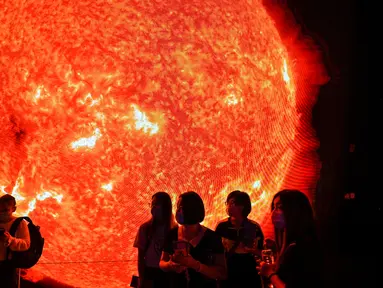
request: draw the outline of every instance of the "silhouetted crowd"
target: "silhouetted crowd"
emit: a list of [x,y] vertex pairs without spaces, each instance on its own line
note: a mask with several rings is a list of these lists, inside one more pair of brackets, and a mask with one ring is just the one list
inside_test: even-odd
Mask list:
[[138,276],[133,277],[131,286],[145,288],[168,287],[173,288],[215,288],[270,287],[279,288],[310,287],[323,287],[322,279],[322,260],[316,232],[312,208],[308,199],[302,192],[294,190],[283,190],[274,195],[271,207],[272,222],[274,226],[274,239],[265,239],[260,225],[247,217],[252,209],[251,199],[247,193],[242,191],[234,191],[229,194],[226,200],[228,218],[221,220],[214,231],[200,224],[205,219],[205,210],[203,200],[196,192],[187,192],[179,195],[175,218],[172,213],[172,204],[170,196],[165,192],[158,192],[153,195],[151,203],[151,219],[140,226],[133,246],[138,248]]
[[[317,239],[313,213],[309,200],[302,192],[294,190],[283,190],[274,195],[271,206],[271,216],[274,227],[274,239],[265,239],[260,225],[247,217],[252,209],[250,196],[245,192],[236,190],[230,193],[226,200],[226,205],[228,217],[219,222],[214,231],[200,224],[205,220],[205,210],[203,201],[197,193],[192,191],[181,194],[178,198],[175,218],[172,212],[172,203],[169,194],[165,192],[158,192],[153,195],[150,205],[152,218],[140,226],[135,239],[134,247],[138,248],[138,276],[133,276],[131,286],[143,288],[241,288],[245,287],[260,288],[269,288],[322,287],[322,263],[320,246]],[[16,268],[27,268],[33,266],[41,256],[43,245],[43,239],[29,218],[22,217],[18,218],[13,215],[16,210],[16,199],[7,193],[0,198],[0,288],[17,288]]]

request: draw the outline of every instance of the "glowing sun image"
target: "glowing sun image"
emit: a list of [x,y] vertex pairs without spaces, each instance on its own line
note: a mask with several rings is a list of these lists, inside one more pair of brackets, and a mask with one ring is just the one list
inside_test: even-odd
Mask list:
[[155,191],[167,191],[175,201],[180,193],[191,190],[198,192],[204,200],[207,215],[203,224],[214,229],[218,221],[226,217],[225,202],[227,194],[236,188],[250,193],[253,204],[251,218],[264,225],[266,235],[271,196],[282,188],[291,187],[301,189],[309,194],[317,178],[319,165],[315,152],[319,144],[311,127],[311,111],[316,98],[316,86],[322,79],[319,61],[301,54],[304,48],[288,49],[288,41],[261,0],[236,1],[200,0],[160,0],[156,1],[112,0],[49,0],[21,1],[3,1],[0,11],[0,194],[9,193],[17,198],[17,215],[28,215],[41,228],[46,245],[40,262],[27,273],[33,280],[48,277],[74,287],[128,287],[137,265],[133,241],[139,225],[149,219],[149,202]]

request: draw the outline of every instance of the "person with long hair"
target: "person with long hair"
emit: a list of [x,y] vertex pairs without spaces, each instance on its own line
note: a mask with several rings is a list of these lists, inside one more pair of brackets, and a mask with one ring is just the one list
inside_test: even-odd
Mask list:
[[316,288],[323,287],[322,280],[322,262],[319,243],[317,238],[313,212],[309,200],[305,194],[296,190],[284,190],[277,193],[273,198],[271,207],[272,213],[272,221],[274,228],[276,248],[275,263],[269,263],[261,262],[258,268],[260,275],[266,278],[272,284],[274,288],[309,287]]
[[186,287],[191,288],[217,288],[217,280],[221,280],[226,278],[226,267],[222,242],[218,234],[211,230],[200,224],[204,219],[205,215],[205,211],[203,202],[200,196],[196,193],[192,191],[180,194],[177,204],[176,220],[180,226],[171,230],[169,233],[165,243],[160,264],[161,269],[167,272],[172,272],[172,286],[168,287],[182,288]]
[[138,266],[139,280],[138,286],[144,288],[165,287],[169,286],[169,276],[159,268],[159,264],[164,243],[167,234],[176,224],[172,212],[172,202],[168,193],[164,192],[158,192],[153,195],[150,206],[152,218],[140,226],[134,243],[134,247],[138,248]]

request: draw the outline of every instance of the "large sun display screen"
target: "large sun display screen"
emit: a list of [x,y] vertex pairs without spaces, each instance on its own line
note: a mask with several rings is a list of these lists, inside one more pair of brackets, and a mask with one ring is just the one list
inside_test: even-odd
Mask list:
[[229,192],[236,189],[248,191],[254,207],[249,217],[262,224],[265,234],[270,234],[269,215],[271,197],[281,188],[299,188],[311,198],[320,167],[315,152],[319,145],[311,127],[311,111],[316,98],[317,86],[323,79],[320,63],[307,41],[299,39],[292,28],[282,28],[260,1],[177,0],[139,1],[86,0],[29,1],[1,1],[0,24],[0,194],[9,193],[17,199],[17,215],[28,215],[41,229],[46,242],[43,255],[38,264],[25,275],[34,281],[50,278],[74,287],[128,287],[137,265],[133,242],[139,225],[150,218],[150,196],[157,191],[167,191],[175,202],[180,193],[192,190],[200,194],[205,202],[206,216],[203,224],[214,229],[218,221],[226,217],[225,200]]

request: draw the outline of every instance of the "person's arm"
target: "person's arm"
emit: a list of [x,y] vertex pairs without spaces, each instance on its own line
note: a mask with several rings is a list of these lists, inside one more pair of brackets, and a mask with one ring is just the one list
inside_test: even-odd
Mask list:
[[181,267],[181,265],[174,262],[173,263],[172,256],[170,256],[174,253],[173,246],[173,240],[177,240],[177,229],[172,229],[168,234],[165,239],[164,245],[159,265],[160,269],[164,271],[165,272],[175,272],[180,273],[185,270],[185,267]]
[[219,280],[225,280],[227,277],[227,271],[223,245],[220,237],[216,234],[211,237],[216,237],[211,243],[214,255],[213,256],[213,265],[208,265],[204,264],[198,261],[191,256],[175,255],[174,257],[174,261],[179,264],[186,267],[193,269],[209,278]]
[[138,249],[138,275],[140,279],[140,280],[144,278],[145,268],[145,251],[142,249]]
[[279,278],[278,274],[271,274],[268,279],[269,279],[274,288],[285,288],[286,286],[286,284]]
[[141,225],[137,233],[133,246],[138,249],[138,255],[137,262],[138,274],[140,281],[144,278],[145,266],[145,255],[146,251],[145,251],[147,244],[147,232],[148,226],[144,224],[142,225]]
[[257,266],[257,271],[258,269],[260,275],[266,278],[270,281],[274,288],[284,288],[287,286],[286,285],[279,277],[276,270],[276,265],[274,264],[269,264],[262,261],[258,267]]
[[[207,265],[200,262],[195,259],[191,256],[176,255],[173,257],[174,261],[170,261],[167,263],[173,262],[177,263],[181,266],[193,269],[197,272],[202,274],[209,278],[219,280],[225,280],[227,277],[226,265],[225,258],[224,254],[218,254],[214,256],[215,261],[213,265]],[[169,271],[164,269],[163,269],[165,271]]]
[[161,257],[159,265],[160,269],[164,271],[165,272],[166,272],[170,271],[168,262],[170,261],[170,257],[169,253],[163,251]]
[[173,272],[180,273],[184,271],[185,271],[186,267],[174,262],[173,263],[172,256],[168,253],[163,251],[159,265],[160,269],[164,271],[165,272]]
[[201,263],[197,261],[196,267],[192,269],[194,269],[198,272],[212,279],[221,280],[225,280],[227,277],[227,273],[226,262],[224,254],[217,254],[214,256],[215,262],[214,260],[214,265],[210,266]]
[[219,223],[216,227],[214,231],[221,237],[222,237],[222,223]]
[[16,231],[15,237],[10,236],[9,234],[8,243],[8,247],[9,247],[11,251],[26,251],[29,249],[30,245],[30,236],[27,222],[24,220],[22,221],[21,221]]

